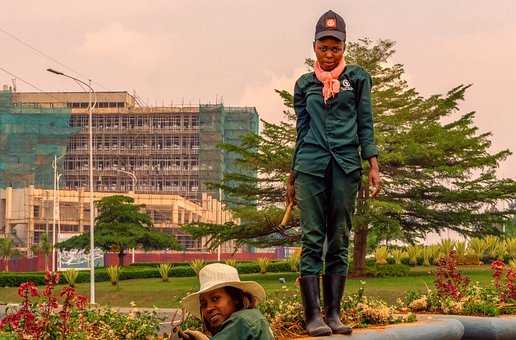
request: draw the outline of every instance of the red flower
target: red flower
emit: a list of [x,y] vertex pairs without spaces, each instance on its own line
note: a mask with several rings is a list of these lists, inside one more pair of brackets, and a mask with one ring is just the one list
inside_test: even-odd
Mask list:
[[23,283],[19,286],[18,293],[19,296],[24,298],[30,295],[31,297],[39,296],[39,294],[38,290],[36,286],[33,282],[29,281],[24,283]]
[[505,266],[504,262],[500,260],[495,260],[497,261],[492,262],[491,267],[492,270],[499,271],[504,269],[505,267]]
[[59,272],[55,272],[47,271],[45,275],[45,284],[48,285],[56,285],[59,283],[61,274]]
[[82,295],[78,295],[76,298],[76,304],[77,308],[81,309],[81,310],[85,308],[87,304],[87,297]]
[[61,291],[60,295],[61,297],[65,297],[65,299],[69,299],[71,300],[75,297],[76,293],[75,289],[71,287],[64,287]]

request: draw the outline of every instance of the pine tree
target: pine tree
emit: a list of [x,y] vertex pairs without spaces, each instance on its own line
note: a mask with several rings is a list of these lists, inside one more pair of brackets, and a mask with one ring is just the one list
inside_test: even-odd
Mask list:
[[[404,79],[404,66],[390,62],[394,52],[394,42],[385,40],[374,43],[367,39],[347,44],[346,62],[359,64],[369,72],[374,80],[372,97],[376,138],[380,153],[379,159],[383,185],[380,197],[374,200],[370,199],[367,180],[368,164],[364,162],[364,178],[358,198],[354,223],[353,272],[359,274],[364,270],[368,235],[371,229],[387,230],[394,235],[399,229],[404,240],[411,242],[433,231],[439,232],[447,228],[465,235],[479,235],[499,232],[494,226],[507,222],[515,212],[514,207],[499,211],[487,208],[505,200],[516,198],[516,183],[509,179],[496,179],[496,169],[511,153],[508,149],[493,153],[489,152],[491,133],[480,133],[473,120],[476,112],[460,112],[459,107],[470,85],[459,85],[446,93],[424,97]],[[290,224],[284,228],[278,227],[282,212],[287,174],[290,170],[295,134],[295,116],[292,111],[292,96],[287,90],[277,91],[287,107],[284,113],[287,122],[275,124],[263,121],[262,135],[247,135],[241,147],[222,145],[224,149],[238,154],[241,168],[257,170],[259,180],[236,173],[226,174],[223,182],[218,184],[229,198],[244,198],[257,203],[253,206],[243,205],[235,207],[235,213],[244,220],[241,226],[196,224],[184,228],[196,238],[209,235],[213,247],[226,240],[234,239],[238,242],[264,246],[296,243],[300,235],[298,214],[294,214]],[[313,66],[313,60],[306,60],[308,67]]]

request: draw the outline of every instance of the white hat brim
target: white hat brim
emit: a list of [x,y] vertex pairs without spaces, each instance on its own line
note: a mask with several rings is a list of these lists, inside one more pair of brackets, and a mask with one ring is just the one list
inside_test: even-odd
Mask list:
[[250,294],[256,299],[256,304],[264,300],[266,296],[265,290],[261,285],[254,281],[228,281],[218,283],[200,290],[197,292],[190,294],[183,298],[181,302],[184,310],[193,316],[197,318],[203,320],[200,311],[200,305],[199,296],[204,293],[218,289],[227,286],[229,286],[241,289],[241,290]]

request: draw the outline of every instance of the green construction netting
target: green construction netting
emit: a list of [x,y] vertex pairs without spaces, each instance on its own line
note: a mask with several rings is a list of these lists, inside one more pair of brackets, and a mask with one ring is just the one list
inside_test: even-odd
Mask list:
[[34,185],[38,187],[53,188],[53,172],[52,163],[55,155],[59,157],[65,154],[69,136],[78,130],[74,128],[70,128],[69,124],[71,112],[66,108],[47,108],[13,105],[11,91],[0,91],[0,189],[10,186],[16,188],[25,187],[29,185]]
[[[206,187],[205,183],[214,182],[219,182],[223,177],[223,173],[242,172],[242,170],[235,165],[235,160],[239,155],[226,152],[221,153],[218,144],[225,143],[236,145],[241,145],[241,137],[250,132],[258,133],[259,118],[255,109],[246,107],[226,107],[219,104],[217,105],[200,105],[199,113],[200,127],[200,143],[199,147],[200,181],[202,190],[206,191],[214,197],[219,199],[219,192],[216,190],[211,190]],[[256,176],[256,173],[249,173],[247,174]]]

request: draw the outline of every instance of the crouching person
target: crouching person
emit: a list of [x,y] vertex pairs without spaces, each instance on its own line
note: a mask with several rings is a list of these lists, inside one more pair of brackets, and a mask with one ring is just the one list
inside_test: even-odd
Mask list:
[[265,299],[265,292],[262,286],[253,281],[240,281],[237,270],[233,266],[217,263],[206,265],[199,273],[200,290],[185,297],[182,301],[184,310],[202,321],[204,330],[203,332],[188,330],[184,332],[183,338],[195,340],[234,340],[238,339],[245,340],[266,340],[275,339],[266,319],[255,306]]

